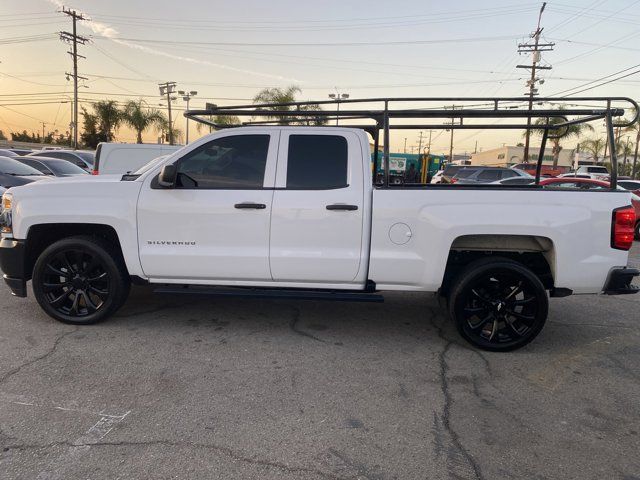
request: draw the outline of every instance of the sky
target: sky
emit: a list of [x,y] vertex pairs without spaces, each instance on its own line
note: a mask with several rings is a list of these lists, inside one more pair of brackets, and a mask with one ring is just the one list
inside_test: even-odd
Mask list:
[[[297,85],[302,89],[300,100],[326,100],[330,93],[347,93],[352,98],[420,96],[522,96],[529,71],[515,67],[532,61],[527,54],[518,55],[518,43],[530,41],[542,2],[503,0],[441,2],[431,0],[351,1],[247,0],[224,1],[206,0],[127,0],[94,1],[86,0],[0,0],[0,131],[43,130],[67,131],[70,120],[72,85],[65,75],[72,67],[67,45],[60,41],[56,32],[71,29],[71,19],[60,12],[62,6],[78,9],[91,19],[80,23],[78,32],[91,40],[78,51],[87,58],[79,62],[79,74],[88,78],[80,87],[81,104],[90,107],[90,101],[144,99],[151,107],[162,108],[157,83],[176,80],[179,89],[198,91],[189,107],[202,108],[206,102],[227,105],[247,103],[261,88]],[[599,84],[640,70],[640,0],[549,0],[542,17],[543,42],[555,44],[553,51],[544,53],[541,64],[553,67],[541,72],[540,94],[545,96],[587,88],[583,95],[612,95],[640,98],[640,72],[603,85]],[[454,153],[484,150],[521,141],[521,132],[457,131]],[[394,132],[390,146],[396,151],[417,146],[419,131]],[[448,153],[449,133],[433,132],[432,153]],[[176,125],[184,131],[183,100],[173,103],[178,113]],[[135,134],[124,127],[117,132],[118,141],[135,141]],[[143,139],[153,143],[158,135],[150,130]],[[200,135],[191,124],[191,140]]]

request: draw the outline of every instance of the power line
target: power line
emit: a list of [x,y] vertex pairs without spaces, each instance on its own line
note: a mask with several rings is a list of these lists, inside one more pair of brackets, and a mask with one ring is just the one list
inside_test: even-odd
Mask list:
[[[629,71],[640,67],[640,63],[632,66],[605,76],[599,78],[588,82],[584,84],[552,94],[551,97],[555,97],[560,96],[568,92],[585,87],[594,83],[596,83],[609,78]],[[625,75],[622,79],[630,75]],[[577,93],[577,92],[569,94],[571,95]]]

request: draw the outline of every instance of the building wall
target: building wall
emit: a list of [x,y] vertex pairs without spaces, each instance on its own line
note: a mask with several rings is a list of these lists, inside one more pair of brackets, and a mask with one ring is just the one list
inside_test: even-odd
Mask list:
[[[523,162],[524,154],[524,147],[510,146],[507,146],[481,152],[475,153],[471,155],[471,164],[474,165],[506,167]],[[558,165],[563,166],[573,166],[574,150],[565,148],[560,152]],[[553,164],[552,148],[547,148],[544,155],[543,164]],[[539,146],[530,148],[530,161],[537,161]]]

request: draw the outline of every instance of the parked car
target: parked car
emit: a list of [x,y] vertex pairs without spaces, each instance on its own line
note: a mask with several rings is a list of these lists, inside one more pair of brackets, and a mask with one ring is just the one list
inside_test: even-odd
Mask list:
[[470,168],[470,166],[451,164],[445,166],[442,174],[440,183],[451,184],[453,178],[461,168]]
[[20,155],[14,152],[10,149],[0,149],[0,156],[7,157],[13,157],[18,156]]
[[[606,190],[610,188],[610,183],[605,181],[589,179],[577,178],[572,180],[568,178],[562,179],[546,179],[540,181],[540,185],[546,188],[565,188],[585,190]],[[634,232],[634,237],[638,240],[640,240],[640,196],[639,196],[632,192],[631,195],[631,203],[634,208],[635,213]],[[627,190],[623,187],[618,185],[618,190]]]
[[507,178],[518,177],[530,178],[532,176],[521,170],[499,167],[475,167],[465,167],[458,171],[453,178],[451,183],[458,184],[486,184],[505,179]]
[[15,159],[17,157],[8,157],[0,156],[0,186],[7,188],[24,185],[40,179],[46,178],[46,176],[37,170],[29,166],[23,164]]
[[635,195],[640,195],[640,180],[622,180],[618,179],[618,185],[626,190],[632,191]]
[[92,171],[92,175],[105,174],[123,174],[136,171],[150,161],[159,156],[172,153],[183,147],[181,146],[162,144],[133,144],[111,143],[103,142],[98,145],[95,156],[95,160]]
[[83,150],[70,150],[57,149],[53,150],[48,150],[43,155],[43,151],[33,152],[26,156],[45,156],[51,158],[56,158],[69,161],[83,169],[90,172],[93,168],[94,160],[95,155],[93,151]]
[[68,161],[60,159],[41,156],[29,156],[27,157],[14,157],[15,160],[34,168],[44,174],[50,176],[62,177],[82,175],[88,175],[87,171]]
[[610,173],[606,167],[601,165],[581,165],[573,172],[577,175],[589,175],[591,179],[608,181],[610,178]]
[[431,179],[430,183],[433,184],[438,184],[442,182],[442,177],[444,173],[444,170],[438,170],[433,176]]
[[532,185],[535,181],[535,177],[531,176],[520,176],[514,177],[498,180],[491,183],[493,184],[508,185]]
[[7,150],[9,150],[15,153],[20,156],[29,154],[30,153],[34,151],[32,149],[20,148],[10,148]]
[[[543,164],[541,167],[541,177],[555,177],[562,174],[568,173],[570,170],[570,168],[565,166],[559,166],[547,165]],[[532,176],[535,176],[536,172],[537,164],[535,163],[521,163],[511,166],[510,168],[519,170],[527,173]]]

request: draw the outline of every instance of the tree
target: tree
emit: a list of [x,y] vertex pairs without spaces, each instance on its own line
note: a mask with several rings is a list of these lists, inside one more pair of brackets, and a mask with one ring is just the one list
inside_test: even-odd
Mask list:
[[[300,105],[296,110],[293,110],[292,107],[287,105],[262,108],[260,111],[268,112],[261,116],[263,116],[271,120],[276,120],[278,124],[285,125],[293,124],[306,125],[321,125],[326,124],[327,119],[322,116],[297,118],[294,116],[276,116],[267,114],[269,111],[298,111],[309,112],[323,110],[318,104]],[[253,102],[256,104],[273,104],[292,103],[296,101],[296,95],[302,92],[298,86],[292,85],[283,89],[279,88],[266,88],[262,90],[254,97]]]
[[90,148],[95,149],[100,142],[108,141],[107,135],[99,129],[99,121],[97,115],[88,112],[85,107],[82,107],[83,125],[83,131],[80,136],[83,143]]
[[603,152],[607,143],[606,139],[602,138],[597,138],[595,139],[587,139],[580,143],[580,148],[590,154],[592,159],[597,163]]
[[636,137],[635,142],[635,146],[633,160],[632,177],[636,179],[636,174],[638,173],[637,169],[638,157],[638,151],[640,143],[640,121],[636,121],[635,123],[628,127],[626,127],[624,131],[628,133],[635,133]]
[[142,104],[142,100],[137,101],[131,100],[126,105],[122,114],[122,121],[136,131],[137,135],[137,144],[143,143],[142,138],[142,133],[152,127],[159,131],[167,124],[166,116],[159,110],[148,108],[144,108]]
[[[550,129],[549,134],[554,136],[559,134],[560,138],[552,138],[553,168],[557,167],[560,153],[563,147],[560,144],[560,139],[578,138],[586,131],[594,131],[593,127],[587,123],[581,123],[555,129]],[[548,119],[550,125],[558,125],[565,122],[565,119],[560,116],[556,117],[551,117]],[[536,120],[535,125],[544,125],[548,122],[546,118],[540,118]],[[540,135],[544,134],[544,129],[540,128],[534,128],[533,133]],[[557,112],[561,115],[564,108],[560,107]]]
[[[237,126],[241,124],[239,117],[232,115],[223,115],[211,116],[211,115],[206,118],[214,123],[226,127]],[[196,128],[199,133],[205,127],[209,128],[209,133],[213,132],[214,127],[202,123],[198,123]]]
[[93,106],[94,113],[97,118],[98,129],[100,133],[104,134],[109,142],[115,138],[114,131],[119,127],[123,120],[123,112],[119,109],[116,101],[112,100],[106,100],[95,103]]
[[7,140],[7,138],[1,129],[0,131],[0,140]]

